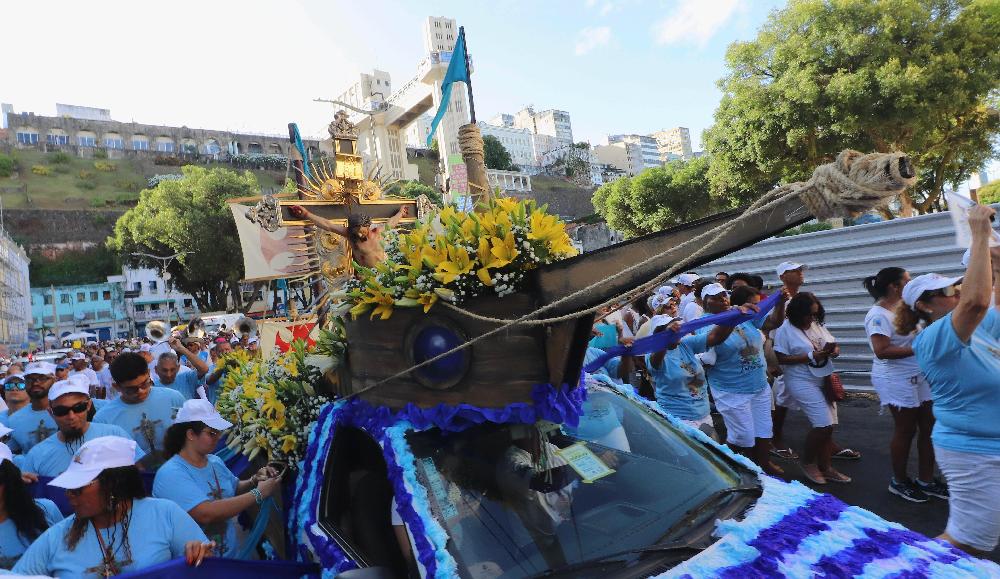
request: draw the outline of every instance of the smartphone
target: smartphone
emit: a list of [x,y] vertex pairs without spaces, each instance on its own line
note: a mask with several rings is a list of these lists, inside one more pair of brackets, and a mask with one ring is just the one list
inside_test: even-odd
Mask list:
[[835,342],[828,342],[823,346],[823,350],[828,352],[832,352],[836,349],[837,345]]

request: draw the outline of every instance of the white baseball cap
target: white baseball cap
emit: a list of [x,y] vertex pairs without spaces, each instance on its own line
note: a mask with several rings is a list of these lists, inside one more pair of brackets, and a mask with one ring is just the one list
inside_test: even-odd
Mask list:
[[930,273],[915,277],[908,282],[904,287],[902,291],[902,298],[905,304],[913,310],[916,302],[924,292],[933,290],[942,289],[959,283],[964,278],[960,277],[947,277],[934,273]]
[[48,393],[48,400],[53,401],[66,394],[77,393],[90,396],[89,385],[80,381],[72,378],[58,381],[53,384]]
[[694,284],[699,278],[698,274],[687,273],[676,276],[676,284],[688,286],[693,286]]
[[718,283],[711,283],[706,285],[702,289],[701,294],[701,298],[704,299],[708,296],[713,296],[718,295],[724,293],[728,295],[728,291],[725,287]]
[[141,352],[151,352],[152,347],[148,344],[145,344],[145,343],[140,346],[138,351]]
[[[13,463],[13,454],[9,447],[5,443],[0,443],[0,464],[5,460],[7,460]],[[0,437],[4,436],[7,434],[0,434]],[[10,430],[11,429],[7,429],[9,434]]]
[[87,356],[81,352],[75,352],[70,356],[70,360],[87,360]]
[[797,270],[801,269],[805,269],[808,267],[799,263],[788,261],[784,261],[779,264],[776,269],[777,274],[779,277],[785,273],[789,271]]
[[14,373],[7,376],[3,379],[5,383],[14,379],[17,379],[24,380],[24,374],[20,373]]
[[33,374],[54,376],[56,368],[53,363],[41,361],[43,362],[31,362],[26,368],[24,372],[25,376]]
[[683,320],[679,317],[675,317],[661,314],[662,315],[656,315],[651,318],[649,322],[649,326],[651,331],[655,331],[658,327],[670,325],[674,320]]
[[190,399],[185,402],[178,412],[173,423],[177,424],[191,422],[201,422],[211,428],[218,430],[225,430],[232,427],[232,423],[225,420],[208,400],[202,399]]
[[47,484],[66,489],[77,489],[90,483],[105,469],[130,466],[134,466],[136,441],[116,436],[106,436],[93,439],[84,443],[74,456],[68,468],[60,475]]

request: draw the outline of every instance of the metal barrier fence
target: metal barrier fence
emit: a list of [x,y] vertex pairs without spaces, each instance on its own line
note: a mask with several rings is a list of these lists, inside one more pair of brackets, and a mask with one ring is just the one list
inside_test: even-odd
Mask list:
[[863,326],[864,317],[874,302],[862,286],[862,280],[885,266],[905,267],[913,276],[933,272],[956,276],[962,271],[961,260],[964,249],[956,247],[950,213],[944,212],[910,218],[784,237],[771,238],[698,268],[703,275],[712,275],[721,270],[729,273],[744,272],[762,276],[769,287],[781,286],[774,269],[778,263],[788,260],[808,265],[803,290],[815,293],[822,302],[826,311],[826,326],[841,344],[841,355],[836,362],[845,386],[854,389],[871,389],[870,374],[872,354]]

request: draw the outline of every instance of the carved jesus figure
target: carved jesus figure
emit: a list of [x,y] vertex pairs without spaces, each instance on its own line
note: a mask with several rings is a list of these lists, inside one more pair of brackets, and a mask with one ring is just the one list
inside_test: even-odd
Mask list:
[[385,228],[394,229],[401,219],[409,216],[409,206],[403,206],[384,224],[372,224],[371,218],[362,213],[351,213],[348,219],[348,225],[344,227],[309,211],[304,207],[297,205],[289,207],[291,214],[297,218],[310,220],[319,228],[345,237],[350,245],[353,258],[359,265],[370,268],[385,260],[385,253],[382,241],[382,233]]

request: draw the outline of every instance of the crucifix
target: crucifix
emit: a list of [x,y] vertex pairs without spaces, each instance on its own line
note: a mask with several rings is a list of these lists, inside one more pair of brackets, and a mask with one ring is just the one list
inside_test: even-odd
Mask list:
[[36,444],[40,443],[51,435],[55,430],[47,427],[44,420],[40,420],[37,429],[28,433],[33,436]]

